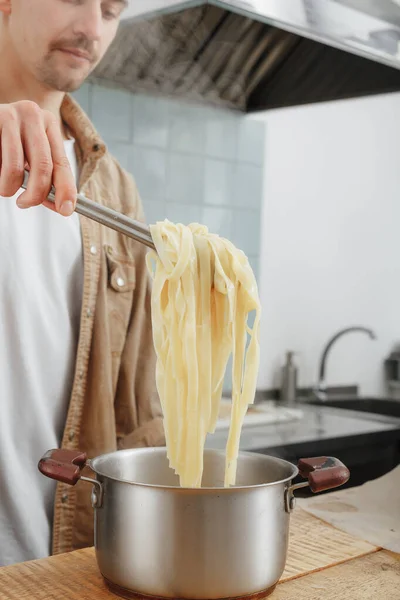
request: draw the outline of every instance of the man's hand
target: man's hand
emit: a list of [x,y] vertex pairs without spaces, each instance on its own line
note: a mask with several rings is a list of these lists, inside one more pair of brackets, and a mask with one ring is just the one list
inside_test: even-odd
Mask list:
[[[0,196],[10,197],[16,194],[20,188],[24,178],[24,168],[28,167],[30,174],[27,189],[18,197],[17,204],[20,208],[26,208],[42,204],[66,216],[72,215],[75,205],[77,192],[76,185],[64,147],[62,134],[56,118],[52,113],[41,109],[36,103],[28,101],[22,101],[14,103],[0,105]],[[56,190],[55,205],[46,198],[53,184]]]

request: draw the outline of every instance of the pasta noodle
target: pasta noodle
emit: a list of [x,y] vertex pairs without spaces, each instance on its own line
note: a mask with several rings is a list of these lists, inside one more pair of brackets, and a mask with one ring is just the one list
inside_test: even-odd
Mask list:
[[[153,277],[152,306],[153,337],[157,357],[156,380],[163,412],[167,449],[170,465],[179,476],[181,487],[200,487],[203,469],[203,452],[207,434],[214,431],[218,417],[225,372],[229,358],[232,353],[232,403],[230,427],[226,449],[225,486],[235,485],[237,461],[241,428],[248,405],[254,401],[259,360],[258,332],[260,315],[260,305],[256,280],[246,256],[229,241],[209,232],[205,226],[173,224],[167,220],[149,227],[157,252],[148,253],[148,268]],[[248,319],[250,311],[255,311],[254,325],[250,328]]]

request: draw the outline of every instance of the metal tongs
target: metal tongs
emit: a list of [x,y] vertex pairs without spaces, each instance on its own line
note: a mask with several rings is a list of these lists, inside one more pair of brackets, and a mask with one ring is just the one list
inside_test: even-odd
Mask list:
[[[155,249],[154,243],[151,236],[149,228],[143,224],[120,213],[112,209],[94,202],[78,192],[75,212],[95,221],[144,244],[150,248]],[[55,203],[55,189],[53,185],[48,196],[48,200]],[[24,175],[24,180],[21,187],[26,189],[29,177],[29,172],[25,170]]]

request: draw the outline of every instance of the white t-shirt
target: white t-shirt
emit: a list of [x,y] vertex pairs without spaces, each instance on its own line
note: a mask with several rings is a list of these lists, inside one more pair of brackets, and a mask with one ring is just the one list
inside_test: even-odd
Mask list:
[[[78,338],[83,285],[83,252],[78,214],[66,218],[42,206],[22,210],[17,207],[15,201],[22,190],[13,199],[0,197],[0,566],[48,556],[51,549],[51,543],[55,482],[38,473],[37,463],[46,450],[60,446],[72,387]],[[76,177],[78,171],[73,139],[64,142],[67,154]]]

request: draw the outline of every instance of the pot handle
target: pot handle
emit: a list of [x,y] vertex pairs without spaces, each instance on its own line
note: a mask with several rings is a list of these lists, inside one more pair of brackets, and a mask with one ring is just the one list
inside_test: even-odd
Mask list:
[[39,462],[38,467],[39,471],[44,475],[52,479],[71,485],[75,485],[81,477],[81,472],[86,465],[87,459],[87,455],[83,452],[67,449],[54,449],[46,452]]
[[83,476],[81,472],[87,464],[87,457],[86,453],[76,450],[66,449],[53,449],[45,453],[38,463],[38,469],[43,475],[66,484],[74,486],[80,480],[88,482],[94,486],[92,492],[92,506],[95,508],[101,508],[103,500],[103,487],[101,483],[95,479]]
[[338,487],[346,483],[350,477],[350,473],[347,467],[338,459],[334,457],[324,457],[319,457],[300,459],[298,465],[299,472],[302,477],[308,479],[308,484],[312,492],[315,493]]
[[285,491],[285,505],[287,512],[291,512],[295,506],[295,498],[293,494],[296,489],[303,488],[309,486],[312,492],[316,493],[335,488],[344,484],[350,479],[350,473],[347,467],[337,458],[324,456],[322,457],[317,457],[301,459],[297,462],[300,475],[307,480],[307,482],[295,484],[288,487]]

